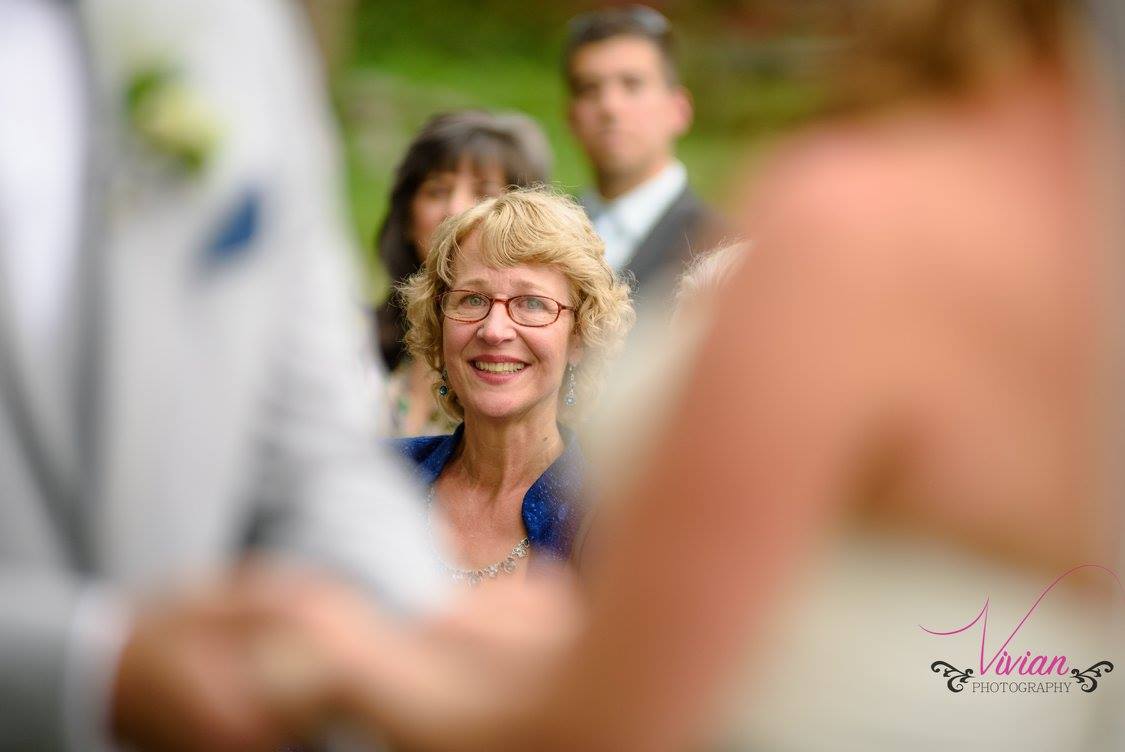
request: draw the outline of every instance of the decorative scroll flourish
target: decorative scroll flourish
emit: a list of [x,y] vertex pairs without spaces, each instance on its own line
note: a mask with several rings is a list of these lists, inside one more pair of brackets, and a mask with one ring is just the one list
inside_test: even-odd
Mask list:
[[938,660],[933,662],[930,667],[934,673],[941,673],[944,678],[948,679],[947,683],[947,687],[951,692],[958,693],[964,690],[965,684],[969,681],[973,674],[973,669],[968,668],[963,671],[946,662]]
[[1103,677],[1103,675],[1112,672],[1114,668],[1113,664],[1107,660],[1102,660],[1081,672],[1076,668],[1071,670],[1071,674],[1075,681],[1079,684],[1082,691],[1088,693],[1095,691],[1099,685],[1097,680]]

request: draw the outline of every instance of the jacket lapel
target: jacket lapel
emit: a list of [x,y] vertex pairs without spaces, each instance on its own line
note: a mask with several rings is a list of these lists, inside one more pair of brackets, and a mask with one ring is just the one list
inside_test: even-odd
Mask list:
[[642,287],[662,271],[669,270],[677,274],[681,269],[674,266],[686,262],[690,256],[693,238],[700,209],[699,201],[688,186],[680,194],[640,244],[637,252],[627,268],[633,273],[638,287]]
[[44,420],[42,407],[48,396],[35,388],[43,383],[37,375],[19,334],[14,302],[11,298],[12,283],[3,250],[0,246],[0,396],[9,425],[0,429],[0,436],[6,435],[33,485],[39,506],[46,515],[61,544],[59,549],[67,558],[70,566],[78,569],[81,565],[79,530],[73,519],[76,503],[74,468],[66,464],[51,437],[57,435]]
[[[91,87],[87,85],[82,134],[82,215],[76,218],[80,246],[68,278],[57,280],[56,302],[63,313],[49,343],[34,343],[19,323],[10,271],[11,258],[0,258],[0,395],[5,401],[12,425],[11,435],[36,486],[41,508],[47,512],[74,569],[87,570],[91,562],[85,534],[86,490],[89,486],[84,457],[87,420],[80,385],[88,371],[86,353],[79,353],[80,346],[97,351],[90,335],[97,316],[90,305],[95,292],[86,282],[97,245],[95,224],[100,208],[97,189],[97,167],[96,101]],[[77,43],[88,53],[77,13],[74,17]],[[89,56],[84,54],[81,74],[90,80]]]

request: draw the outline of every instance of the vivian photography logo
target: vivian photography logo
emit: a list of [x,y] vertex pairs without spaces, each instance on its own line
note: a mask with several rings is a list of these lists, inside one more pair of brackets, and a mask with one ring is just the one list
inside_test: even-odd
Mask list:
[[986,599],[981,610],[967,625],[944,632],[920,626],[927,633],[936,637],[949,637],[962,634],[980,626],[979,659],[976,667],[959,668],[963,663],[935,659],[930,665],[930,670],[946,681],[949,692],[960,693],[967,689],[972,694],[986,695],[1005,694],[1065,694],[1075,690],[1088,694],[1096,691],[1107,675],[1114,671],[1114,664],[1109,659],[1086,656],[1073,656],[1052,650],[1040,650],[1057,646],[1040,646],[1025,649],[1018,639],[1020,632],[1033,617],[1040,604],[1057,585],[1069,576],[1083,569],[1098,569],[1112,577],[1121,591],[1121,581],[1114,571],[1100,565],[1083,564],[1066,571],[1046,586],[996,651],[989,654],[986,647],[989,623],[990,599]]

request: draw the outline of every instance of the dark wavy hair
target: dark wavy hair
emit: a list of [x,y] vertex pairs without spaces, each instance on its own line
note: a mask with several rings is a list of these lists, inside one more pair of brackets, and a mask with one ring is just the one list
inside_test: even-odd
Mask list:
[[545,136],[533,119],[518,113],[492,113],[481,110],[464,110],[435,115],[423,127],[411,143],[396,170],[387,215],[376,237],[377,252],[392,283],[390,296],[375,311],[376,334],[379,348],[387,367],[393,370],[401,361],[405,353],[403,342],[406,324],[401,302],[393,291],[396,286],[421,268],[418,249],[409,236],[411,202],[420,186],[433,173],[454,170],[466,158],[475,166],[497,164],[503,172],[507,186],[525,187],[548,182],[551,166],[551,151]]

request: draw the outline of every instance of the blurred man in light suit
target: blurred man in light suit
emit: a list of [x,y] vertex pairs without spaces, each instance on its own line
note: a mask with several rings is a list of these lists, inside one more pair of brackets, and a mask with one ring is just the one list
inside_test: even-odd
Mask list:
[[222,585],[187,597],[176,585],[235,563],[249,550],[264,549],[325,564],[406,612],[426,607],[440,595],[414,490],[377,448],[378,400],[364,379],[361,321],[348,297],[349,252],[338,205],[335,160],[320,84],[295,6],[261,0],[167,3],[160,0],[0,0],[0,476],[0,749],[41,750],[267,748],[284,740],[284,730],[255,703],[225,636],[223,615],[237,606]]

